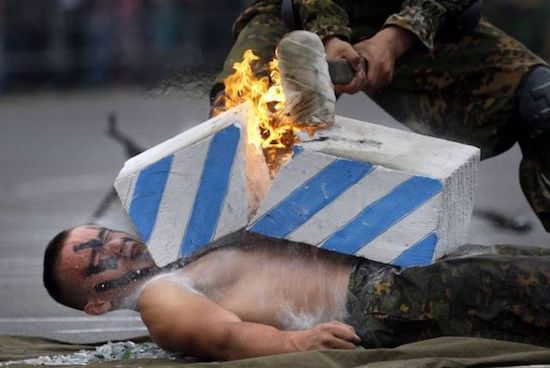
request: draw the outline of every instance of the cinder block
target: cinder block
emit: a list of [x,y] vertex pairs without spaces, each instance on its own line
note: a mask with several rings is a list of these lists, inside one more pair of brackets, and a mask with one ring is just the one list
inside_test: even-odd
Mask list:
[[[146,242],[156,263],[161,266],[171,262],[181,257],[193,254],[212,241],[247,227],[253,209],[257,208],[257,199],[253,194],[265,192],[262,186],[269,185],[269,174],[262,155],[243,142],[245,131],[241,122],[245,121],[245,107],[241,106],[203,123],[127,161],[114,184],[124,206],[142,239]],[[249,190],[249,185],[258,188],[253,192]],[[253,172],[247,166],[255,168],[252,175],[246,175]]]
[[428,264],[465,241],[473,206],[480,150],[474,147],[341,117],[337,117],[332,129],[323,131],[302,143],[295,156],[280,172],[252,222],[250,230],[264,235],[292,240],[347,254],[352,254],[383,262],[406,266]]
[[215,240],[245,230],[273,237],[297,241],[340,252],[405,266],[429,263],[465,241],[472,210],[480,151],[473,147],[336,116],[334,127],[304,140],[296,149],[293,159],[284,166],[272,183],[262,155],[255,151],[245,153],[251,146],[245,143],[243,127],[246,106],[241,106],[206,122],[159,145],[128,161],[117,178],[115,185],[123,203],[143,240],[147,243],[156,262],[162,265],[199,251]]

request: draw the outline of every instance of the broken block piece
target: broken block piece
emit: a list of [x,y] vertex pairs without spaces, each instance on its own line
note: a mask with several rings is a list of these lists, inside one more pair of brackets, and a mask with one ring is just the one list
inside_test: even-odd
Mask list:
[[465,241],[473,206],[473,196],[476,183],[479,152],[477,148],[345,118],[338,116],[332,129],[320,132],[314,137],[303,142],[293,158],[280,172],[248,229],[259,234],[310,244],[333,251],[361,256],[378,261],[404,266],[428,264]]
[[[149,250],[158,266],[163,266],[181,257],[193,254],[212,241],[247,227],[251,211],[257,207],[255,193],[265,192],[264,186],[269,184],[269,174],[262,154],[249,145],[244,144],[245,127],[240,123],[245,121],[245,106],[241,106],[197,126],[127,161],[116,180],[115,187],[124,206],[144,242],[148,244]],[[254,175],[246,175],[253,172],[248,167],[255,167]],[[248,187],[255,187],[252,192]]]

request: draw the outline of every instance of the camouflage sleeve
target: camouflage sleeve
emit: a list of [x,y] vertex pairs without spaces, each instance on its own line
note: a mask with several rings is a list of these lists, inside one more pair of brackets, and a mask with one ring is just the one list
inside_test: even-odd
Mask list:
[[385,26],[396,26],[410,31],[415,34],[424,45],[429,49],[433,49],[434,41],[439,28],[444,22],[446,18],[460,15],[470,4],[472,0],[405,0],[402,5],[400,12],[392,15],[385,21]]
[[331,0],[298,0],[294,3],[299,6],[299,14],[303,29],[315,33],[323,40],[331,36],[337,36],[348,41],[351,39],[351,30],[349,27],[349,21],[348,16],[344,9]]
[[[242,12],[234,22],[232,27],[232,31],[234,38],[238,37],[240,33],[253,18],[259,15],[266,14],[280,14],[281,0],[256,0]],[[267,27],[270,25],[266,25]]]

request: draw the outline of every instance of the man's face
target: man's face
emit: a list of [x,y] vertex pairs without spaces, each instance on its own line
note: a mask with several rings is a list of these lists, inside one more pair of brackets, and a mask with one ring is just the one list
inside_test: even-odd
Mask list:
[[128,234],[124,232],[110,230],[102,227],[88,226],[80,226],[71,230],[61,251],[58,272],[61,280],[67,280],[72,287],[69,292],[82,292],[80,296],[89,300],[94,299],[109,300],[115,306],[122,301],[116,299],[123,298],[133,283],[129,278],[136,271],[155,267],[154,263],[148,252],[145,245]]

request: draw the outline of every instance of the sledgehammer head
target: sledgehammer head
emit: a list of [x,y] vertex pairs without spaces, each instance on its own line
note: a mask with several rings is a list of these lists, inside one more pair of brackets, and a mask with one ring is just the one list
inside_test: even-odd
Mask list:
[[283,90],[286,98],[287,104],[285,111],[292,120],[302,125],[311,125],[315,126],[322,125],[330,126],[334,123],[335,115],[335,105],[336,99],[330,75],[323,44],[320,38],[316,34],[305,31],[295,31],[286,35],[280,42],[277,48],[277,54]]

